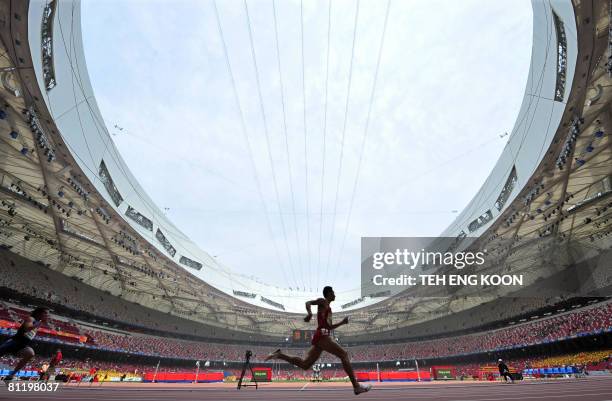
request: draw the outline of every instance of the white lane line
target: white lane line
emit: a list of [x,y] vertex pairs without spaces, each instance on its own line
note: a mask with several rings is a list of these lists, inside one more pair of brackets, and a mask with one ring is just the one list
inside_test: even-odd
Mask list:
[[569,394],[549,395],[525,396],[516,397],[496,398],[487,398],[463,399],[451,400],[454,401],[492,401],[513,400],[536,399],[541,399],[573,397],[596,396],[605,395],[609,395],[609,392],[603,393],[585,393],[581,393]]
[[[495,398],[482,398],[460,399],[456,399],[451,401],[496,401],[511,400],[534,399],[546,399],[557,398],[593,396],[598,396],[602,395],[609,396],[609,392],[604,393],[591,393],[587,394],[581,393],[558,395],[551,395],[543,397],[542,396],[530,397]],[[167,397],[149,397],[145,398],[133,397],[104,397],[104,400],[131,401],[147,401],[153,399],[167,399]],[[100,400],[100,397],[70,397],[61,399],[65,400]],[[252,394],[253,397],[241,397],[241,399],[250,400],[260,400],[262,397]],[[376,400],[381,399],[373,394],[363,400]],[[184,400],[197,400],[200,398],[185,397]],[[29,397],[18,397],[13,398],[16,399],[32,399]],[[337,397],[330,397],[329,400],[337,399]],[[226,399],[225,396],[219,399]],[[40,400],[46,398],[37,398]],[[443,396],[446,398],[450,396]],[[324,400],[328,399],[326,396]],[[605,400],[608,401],[612,401],[612,400]]]
[[[476,394],[474,398],[466,399],[452,399],[453,394],[432,394],[422,398],[448,398],[454,401],[489,401],[512,400],[535,399],[576,398],[574,397],[597,396],[604,395],[609,397],[610,392],[600,393],[587,393],[582,392],[570,394],[552,394],[544,396],[540,395],[492,398],[480,398]],[[103,400],[130,400],[134,401],[158,400],[167,399],[167,396],[137,397],[129,396],[125,397],[118,395],[108,397],[104,397]],[[61,397],[62,400],[100,400],[100,397],[83,397],[75,394],[69,397]],[[261,399],[261,394],[246,394],[243,396],[239,396],[238,398],[247,400],[252,399]],[[35,397],[35,394],[22,394],[13,398],[17,399],[31,399]],[[330,394],[318,398],[326,400],[337,400],[338,396],[333,396]],[[40,397],[40,393],[36,399],[59,399],[59,397]],[[285,399],[303,399],[295,394]],[[191,394],[183,399],[198,398],[196,394]],[[403,394],[402,398],[410,394]],[[219,398],[225,399],[224,396]],[[373,393],[371,396],[375,396]],[[393,399],[395,399],[395,393]]]
[[303,391],[310,383],[311,382],[307,382],[299,391]]

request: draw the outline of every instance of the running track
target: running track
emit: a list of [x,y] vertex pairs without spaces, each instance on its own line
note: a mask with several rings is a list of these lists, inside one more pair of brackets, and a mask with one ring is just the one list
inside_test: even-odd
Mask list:
[[93,401],[97,400],[120,401],[157,401],[174,400],[197,401],[205,400],[222,401],[246,400],[297,401],[307,400],[326,401],[366,400],[473,401],[538,401],[612,401],[612,376],[585,379],[564,379],[546,382],[521,382],[516,384],[490,383],[465,383],[459,382],[440,384],[404,384],[380,383],[370,392],[357,397],[353,395],[349,384],[311,384],[289,387],[272,384],[264,384],[258,390],[248,388],[237,391],[234,386],[182,385],[166,385],[159,387],[155,384],[147,385],[131,384],[86,387],[66,386],[60,387],[56,393],[33,392],[27,393],[9,392],[5,385],[0,390],[0,400],[42,400]]

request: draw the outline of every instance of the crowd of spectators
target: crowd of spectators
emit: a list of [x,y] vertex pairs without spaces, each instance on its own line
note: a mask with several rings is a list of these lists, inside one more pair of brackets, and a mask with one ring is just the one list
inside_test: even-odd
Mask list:
[[586,366],[593,370],[607,370],[612,368],[612,359],[611,361],[612,350],[603,350],[601,351],[582,352],[573,354],[550,357],[535,360],[530,363],[528,367],[537,368],[542,368],[564,366]]
[[[68,376],[70,375],[79,379],[89,376],[98,375],[100,380],[105,377],[108,379],[114,377],[120,377],[124,375],[127,377],[141,377],[145,372],[150,371],[156,367],[142,364],[111,362],[87,359],[82,360],[71,358],[64,358],[55,368],[55,372],[49,372],[53,375],[60,374]],[[48,366],[50,358],[36,355],[31,359],[23,370],[26,371],[36,371],[40,372],[43,366]],[[0,368],[11,369],[17,361],[16,357],[10,355],[0,356]],[[160,371],[170,371],[170,368],[161,368]]]
[[[513,327],[475,334],[416,342],[354,346],[346,348],[354,361],[377,361],[432,358],[483,352],[557,341],[568,337],[588,334],[612,329],[612,302],[585,309],[527,323]],[[64,322],[57,319],[51,319],[50,324],[58,328],[57,323],[72,331],[84,334],[88,340],[86,345],[115,351],[182,359],[225,361],[242,361],[247,348],[253,352],[253,360],[260,361],[271,351],[268,347],[210,343],[175,339],[141,334],[112,332],[104,330],[79,329],[77,324]],[[26,313],[14,307],[4,308],[0,306],[5,319],[12,317],[14,321],[20,320]],[[307,349],[293,347],[290,352],[301,354]],[[334,361],[333,357],[324,354],[321,361],[328,362]],[[54,339],[75,342],[73,338],[59,336]],[[42,336],[52,337],[49,333]],[[10,309],[10,314],[5,312]]]
[[[352,346],[346,348],[354,361],[388,361],[393,360],[424,359],[483,352],[557,341],[569,337],[595,333],[612,329],[612,303],[606,303],[559,315],[534,321],[508,328],[468,335],[436,339],[428,341]],[[170,358],[210,361],[242,361],[247,348],[253,352],[253,361],[260,361],[271,351],[270,347],[251,345],[223,344],[193,341],[125,332],[112,332],[102,329],[96,330],[81,328],[80,332],[86,335],[89,340],[87,345],[109,350]],[[291,347],[290,353],[302,354],[306,352],[306,348]],[[334,357],[323,353],[321,362],[335,362]]]
[[[423,359],[484,352],[562,340],[567,337],[587,334],[612,329],[612,303],[605,303],[562,314],[492,331],[428,340],[389,344],[380,343],[348,347],[353,361],[386,361],[418,358]],[[0,285],[38,298],[70,305],[74,308],[110,318],[142,325],[153,325],[159,329],[180,329],[174,323],[179,319],[138,305],[134,305],[98,290],[84,291],[84,285],[66,276],[31,263],[20,265],[18,269],[12,259],[0,256],[0,267],[3,273],[0,277]],[[220,361],[242,361],[247,348],[252,350],[255,361],[261,361],[272,349],[268,347],[193,341],[144,334],[142,329],[137,332],[112,332],[103,329],[93,330],[66,323],[58,318],[53,325],[88,336],[87,345],[118,351],[171,358]],[[321,362],[334,362],[335,358],[324,353]],[[290,353],[303,354],[307,348],[291,348]],[[13,309],[13,315],[20,313]]]
[[[82,337],[79,328],[76,324],[69,321],[62,320],[56,317],[54,317],[41,324],[38,332],[39,338],[43,337],[49,339],[77,344],[81,342]],[[29,311],[13,306],[8,306],[0,301],[0,321],[5,321],[17,324],[25,320],[29,315]],[[0,324],[0,333],[6,333],[10,332],[10,328],[4,324]]]
[[[351,336],[354,341],[365,342],[371,341],[384,342],[390,342],[402,337],[411,338],[427,338],[445,333],[458,335],[476,331],[482,331],[485,326],[492,327],[496,323],[520,319],[520,317],[531,316],[536,311],[562,304],[568,298],[561,296],[555,296],[537,297],[531,296],[505,297],[495,301],[473,306],[463,310],[456,310],[451,315],[441,309],[431,315],[429,320],[419,323],[411,324],[400,330],[395,330],[375,332],[365,332]],[[398,325],[406,316],[396,316]]]
[[75,279],[45,267],[4,250],[0,249],[0,287],[70,309],[117,322],[128,322],[133,326],[172,333],[180,333],[186,335],[197,335],[209,337],[217,337],[230,339],[237,338],[237,332],[216,327],[206,326],[201,323],[181,318],[133,303],[85,284]]
[[612,329],[612,303],[607,303],[601,305],[530,322],[512,327],[482,333],[417,342],[350,348],[355,359],[367,361],[418,358],[421,359],[443,356],[467,354],[557,341],[568,337],[582,335]]
[[[0,287],[70,309],[114,322],[128,322],[134,329],[138,327],[141,332],[153,331],[209,338],[232,339],[246,341],[270,341],[253,333],[240,333],[236,331],[210,326],[132,303],[86,284],[5,250],[0,249]],[[449,315],[434,317],[429,321],[415,324],[407,328],[406,337],[430,337],[441,333],[464,332],[474,331],[476,327],[480,327],[499,320],[521,315],[537,309],[557,303],[560,299],[540,298],[521,298],[506,299],[502,302],[481,305]],[[383,332],[352,336],[357,341],[388,341],[393,339]]]
[[[55,373],[87,375],[94,370],[99,375],[100,380],[104,377],[119,377],[125,374],[130,377],[140,377],[147,372],[153,372],[157,369],[159,373],[171,372],[184,373],[192,373],[196,367],[181,367],[164,364],[158,366],[151,364],[139,364],[120,362],[109,362],[94,360],[81,360],[69,358],[64,358]],[[519,371],[530,368],[541,368],[571,366],[578,367],[587,371],[612,369],[612,350],[604,350],[562,355],[553,357],[512,359],[507,361],[510,367]],[[466,379],[476,379],[480,377],[479,373],[485,366],[496,367],[496,360],[479,363],[460,363],[451,365],[457,378]],[[274,378],[288,380],[297,380],[310,379],[313,371],[306,371],[290,366],[274,367]],[[324,378],[342,378],[347,376],[339,366],[327,366],[323,363],[322,374]],[[38,371],[50,358],[35,356],[28,364],[24,370],[31,370]],[[15,364],[17,360],[12,356],[2,356],[0,360],[0,368],[9,368]],[[237,377],[241,374],[239,369],[231,368],[222,368],[228,377]],[[393,371],[399,369],[396,367],[380,368],[380,371]],[[421,370],[428,371],[430,367],[426,365],[420,367]],[[209,370],[207,366],[202,366],[201,371]],[[357,370],[367,370],[371,368],[366,367]],[[211,370],[220,370],[216,368]],[[375,369],[373,365],[371,369]]]

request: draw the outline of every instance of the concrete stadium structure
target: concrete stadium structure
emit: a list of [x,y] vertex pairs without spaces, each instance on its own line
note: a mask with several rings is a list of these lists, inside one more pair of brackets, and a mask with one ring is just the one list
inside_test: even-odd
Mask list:
[[[251,280],[222,265],[183,234],[150,199],[130,171],[115,146],[97,106],[87,71],[81,32],[80,1],[47,0],[17,1],[0,1],[2,52],[0,72],[3,117],[0,121],[0,243],[11,252],[41,264],[41,269],[52,269],[128,301],[212,327],[230,329],[247,334],[270,334],[284,337],[294,325],[286,320],[300,321],[294,313],[303,310],[303,301],[319,295],[293,292]],[[610,94],[610,4],[606,1],[533,0],[533,44],[530,70],[520,111],[501,157],[474,198],[441,235],[457,239],[457,247],[484,245],[499,255],[498,263],[510,271],[531,271],[531,284],[557,273],[527,255],[525,245],[529,239],[552,236],[597,244],[600,259],[609,249],[609,209],[612,168]],[[341,334],[357,341],[405,336],[407,326],[414,327],[494,301],[499,294],[483,290],[478,293],[426,300],[411,292],[388,298],[360,298],[359,291],[343,294],[337,301],[351,312],[352,322]],[[602,287],[612,285],[604,273]]]

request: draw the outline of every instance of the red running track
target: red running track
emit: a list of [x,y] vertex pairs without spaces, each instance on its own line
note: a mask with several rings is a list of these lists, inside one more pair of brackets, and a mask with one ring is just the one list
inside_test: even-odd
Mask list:
[[35,392],[9,392],[6,386],[0,387],[0,400],[15,401],[19,400],[86,401],[159,401],[172,400],[199,401],[203,400],[224,401],[256,400],[260,401],[298,401],[307,400],[326,401],[369,400],[470,401],[607,401],[612,401],[612,376],[583,379],[563,379],[543,382],[519,382],[515,384],[505,384],[500,382],[482,383],[459,382],[422,384],[418,383],[382,383],[374,386],[373,391],[355,397],[349,384],[295,384],[288,386],[272,384],[264,384],[258,390],[247,388],[239,391],[232,385],[169,385],[159,386],[155,384],[146,385],[138,384],[106,385],[89,387],[61,386],[55,393]]

